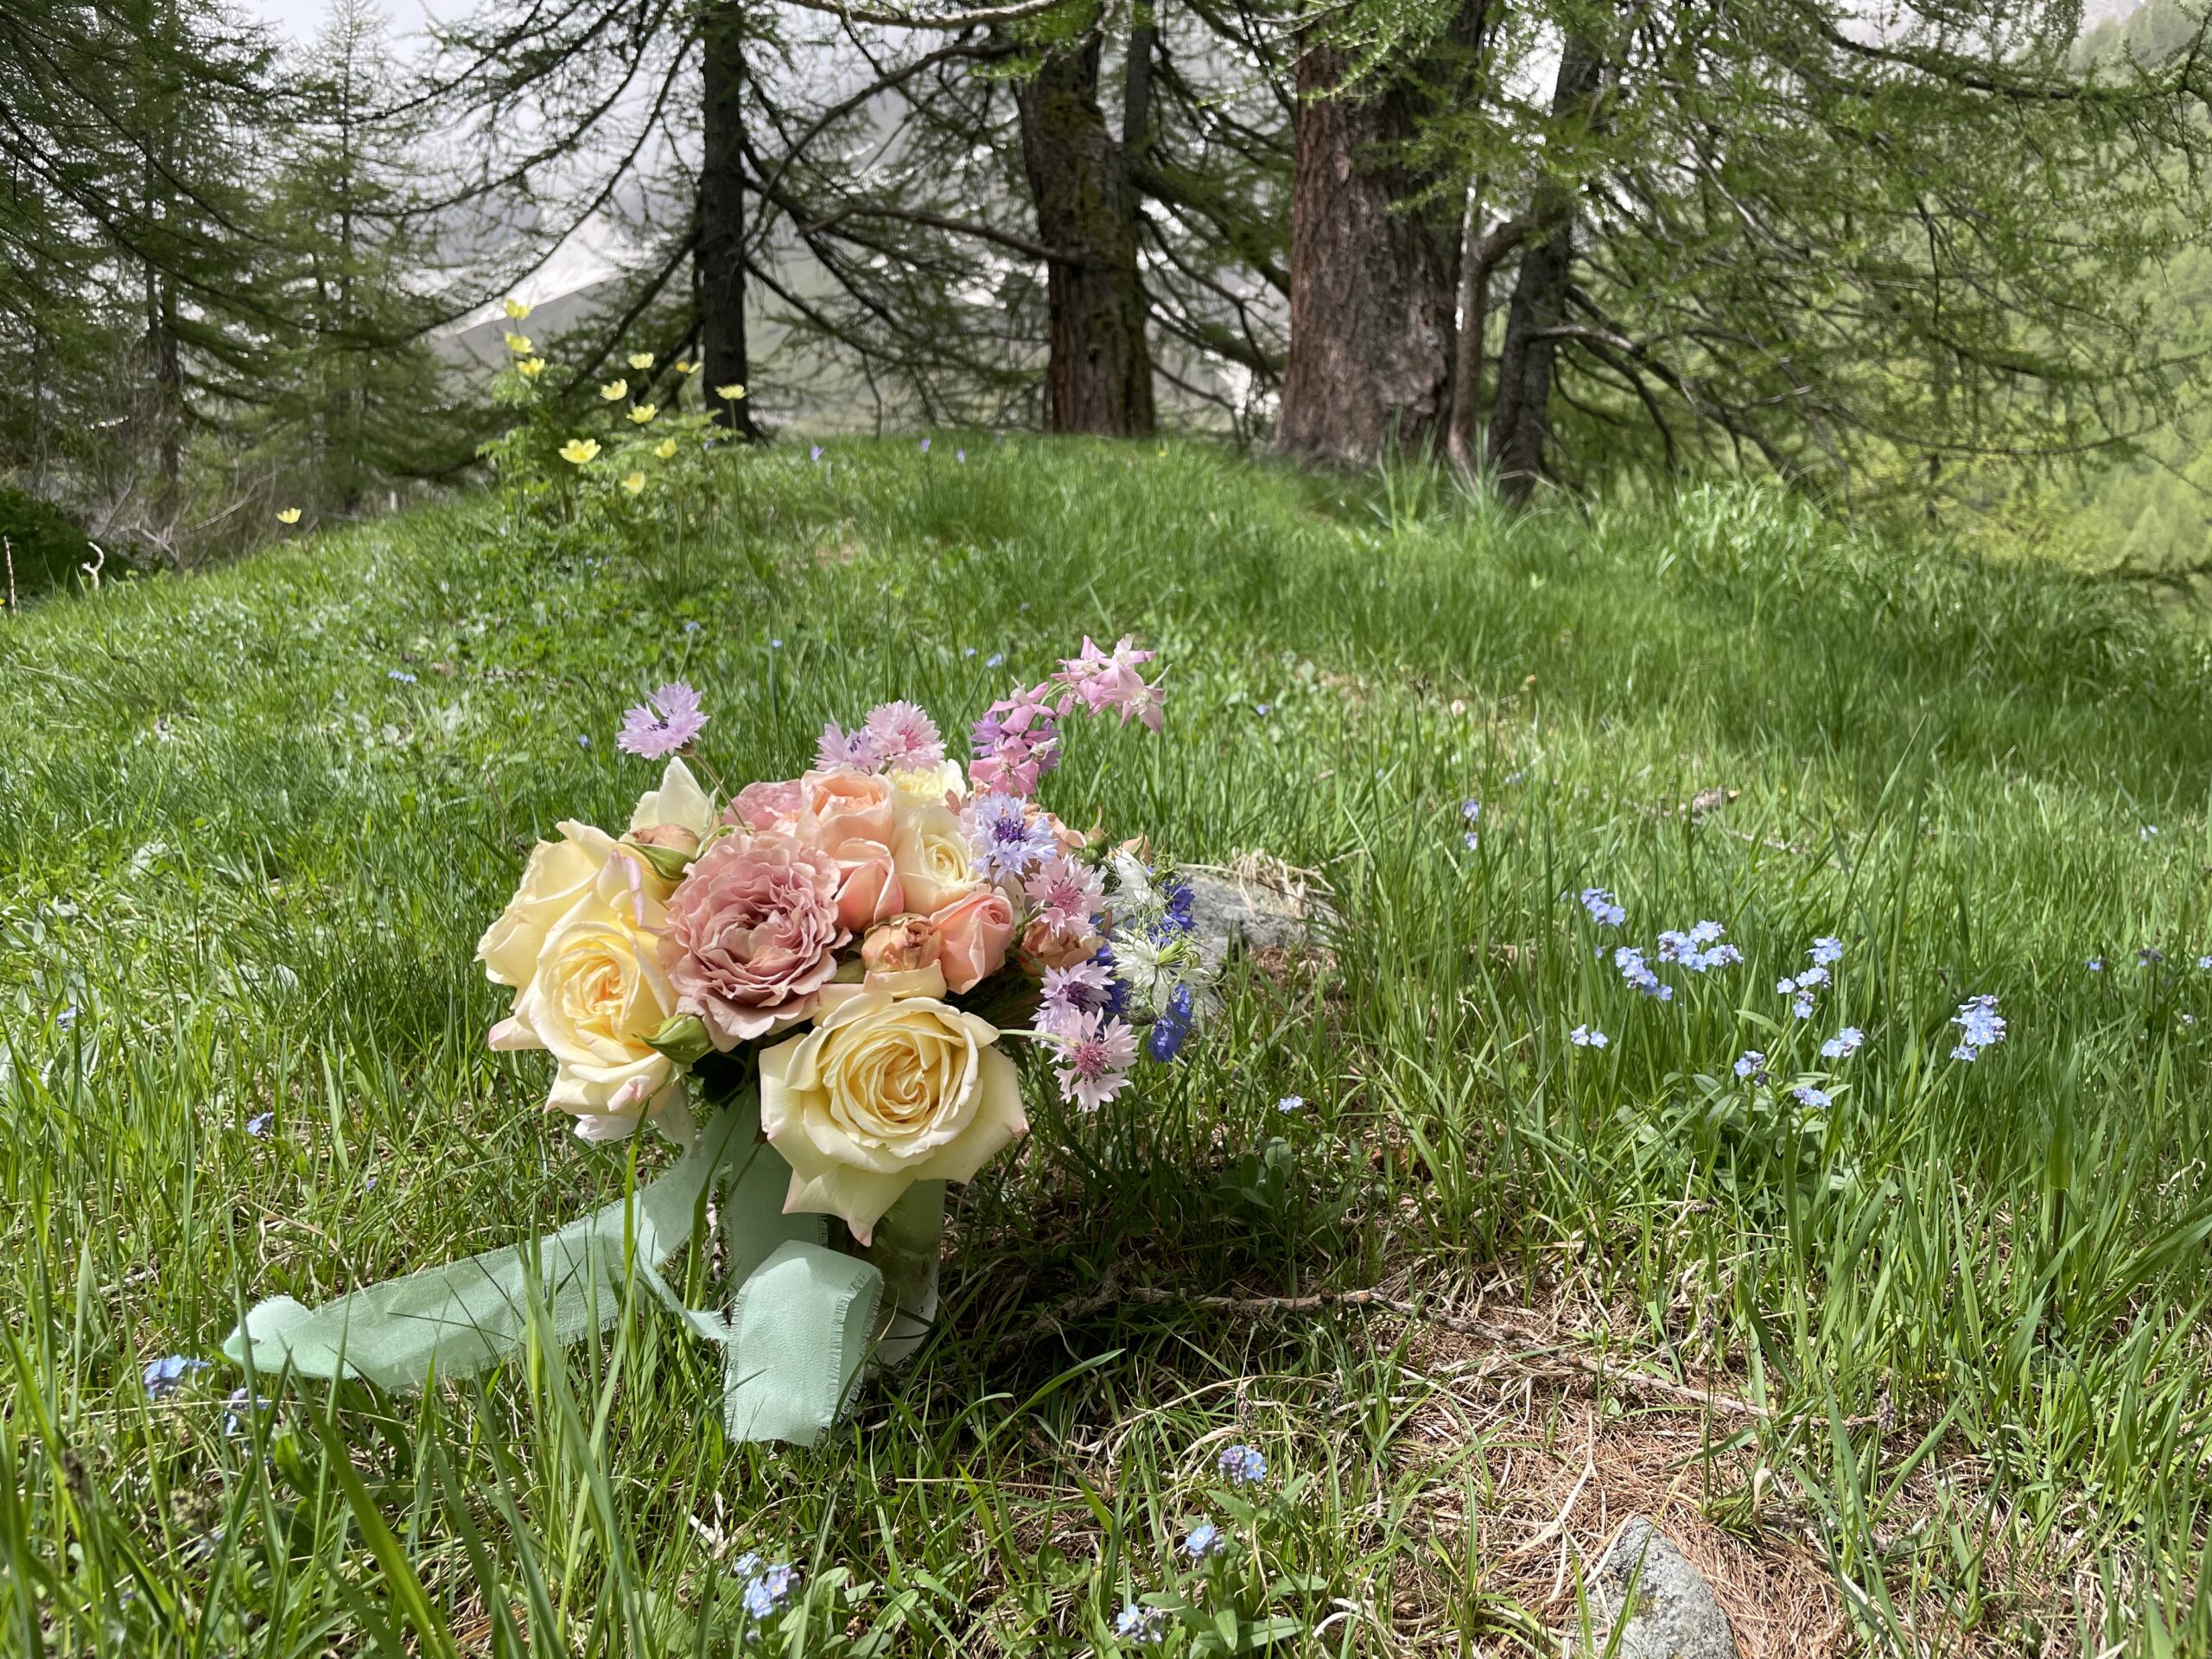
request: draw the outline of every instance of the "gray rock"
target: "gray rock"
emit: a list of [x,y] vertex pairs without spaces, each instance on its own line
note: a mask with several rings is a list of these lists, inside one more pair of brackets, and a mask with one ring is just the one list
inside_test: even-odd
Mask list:
[[1208,961],[1217,961],[1233,947],[1249,950],[1294,946],[1306,942],[1314,924],[1326,915],[1316,903],[1260,883],[1192,872],[1183,874],[1192,891],[1193,926]]
[[[1738,1651],[1725,1614],[1703,1577],[1648,1519],[1631,1517],[1586,1583],[1593,1628],[1603,1638],[1625,1610],[1630,1618],[1613,1651],[1619,1659],[1738,1659]],[[1633,1582],[1633,1606],[1627,1605]]]

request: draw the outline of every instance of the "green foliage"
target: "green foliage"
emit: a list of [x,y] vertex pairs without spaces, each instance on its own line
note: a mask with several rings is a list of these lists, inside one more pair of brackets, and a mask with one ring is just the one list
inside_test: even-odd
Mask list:
[[95,555],[85,533],[55,506],[18,490],[0,486],[0,537],[8,542],[9,573],[0,576],[0,582],[12,582],[15,597],[21,602],[69,582],[82,566],[93,563]]
[[[718,454],[728,490],[677,585],[575,518],[475,502],[317,538],[201,580],[137,582],[0,620],[0,1640],[12,1650],[719,1653],[741,1626],[730,1566],[748,1550],[800,1566],[807,1654],[1099,1651],[1126,1602],[1163,1598],[1185,1646],[1224,1611],[1281,1654],[1551,1650],[1554,1561],[1602,1542],[1598,1490],[1526,1525],[1529,1470],[1639,1464],[1693,1524],[1828,1567],[1864,1649],[2196,1653],[2212,1632],[2204,1577],[2212,1116],[2212,685],[2202,642],[2074,575],[1843,531],[1775,491],[1707,488],[1662,505],[1514,517],[1435,489],[1306,480],[1200,449],[946,442]],[[849,1433],[805,1454],[723,1443],[713,1363],[638,1285],[605,1342],[534,1351],[476,1385],[396,1397],[260,1377],[258,1410],[216,1369],[149,1399],[141,1370],[168,1353],[207,1357],[246,1302],[283,1290],[308,1299],[551,1228],[658,1166],[655,1147],[585,1147],[545,1118],[542,1058],[486,1051],[505,1003],[469,953],[556,819],[618,822],[652,770],[612,750],[620,709],[667,677],[698,684],[713,716],[701,750],[723,786],[796,771],[824,720],[912,695],[951,730],[1080,637],[1135,630],[1162,649],[1172,686],[1166,739],[1085,727],[1046,798],[1198,862],[1265,849],[1331,883],[1326,957],[1233,965],[1219,1021],[1124,1107],[1072,1114],[1032,1077],[1033,1134],[954,1201],[944,1328],[907,1369],[869,1385]],[[1834,1094],[1815,1159],[1707,1114],[1745,1046]],[[1712,916],[1747,958],[1654,1002],[1592,952]],[[1451,1335],[1428,1317],[1300,1298],[1378,1287],[1435,1310],[1540,1308],[1528,1339]],[[1773,987],[1827,931],[1847,946],[1815,1020],[1791,1022]],[[1999,993],[2012,1034],[1971,1066],[1946,1059],[1960,1000]],[[1261,1447],[1274,1471],[1249,1523],[1230,1510],[1214,1460],[1231,1440]],[[1204,1515],[1234,1522],[1219,1592],[1179,1551]],[[1600,934],[1565,893],[1614,889],[1628,926]],[[1868,1033],[1847,1062],[1817,1054],[1840,1023]],[[673,1265],[705,1300],[714,1261]],[[1707,1381],[1750,1410],[1685,1400]]]

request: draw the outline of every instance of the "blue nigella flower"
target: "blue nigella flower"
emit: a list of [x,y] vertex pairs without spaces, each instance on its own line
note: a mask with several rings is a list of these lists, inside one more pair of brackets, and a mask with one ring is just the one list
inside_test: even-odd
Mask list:
[[1190,1035],[1193,1016],[1192,993],[1187,984],[1179,983],[1171,991],[1164,1011],[1150,1027],[1146,1045],[1148,1056],[1158,1064],[1170,1064],[1175,1059]]

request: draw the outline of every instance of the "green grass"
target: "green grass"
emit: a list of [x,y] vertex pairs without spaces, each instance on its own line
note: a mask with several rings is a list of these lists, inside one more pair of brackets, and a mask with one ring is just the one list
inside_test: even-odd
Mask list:
[[[715,531],[648,561],[539,533],[510,535],[486,501],[306,543],[219,575],[55,601],[0,626],[0,1652],[725,1654],[741,1550],[806,1567],[804,1611],[771,1640],[810,1654],[1102,1651],[1124,1599],[1192,1582],[1176,1548],[1192,1520],[1226,1514],[1211,1459],[1232,1438],[1260,1446],[1276,1471],[1207,1605],[1281,1619],[1282,1653],[1546,1653],[1576,1621],[1574,1558],[1622,1516],[1556,1512],[1586,1460],[1599,1488],[1673,1490],[1669,1526],[1819,1578],[1859,1651],[2187,1654],[2212,1649],[2204,1554],[2212,1453],[2210,950],[2212,696],[2204,647],[2082,579],[1856,537],[1777,495],[1720,488],[1661,507],[1510,518],[1421,476],[1331,486],[1191,448],[939,443],[742,457]],[[709,698],[705,758],[726,782],[793,772],[824,720],[912,695],[954,727],[1090,632],[1158,645],[1173,683],[1167,736],[1083,729],[1047,799],[1192,861],[1262,850],[1325,874],[1344,925],[1326,958],[1244,967],[1191,1062],[1094,1118],[1069,1118],[1034,1084],[1035,1134],[955,1204],[941,1335],[812,1452],[725,1444],[715,1361],[641,1294],[607,1338],[414,1396],[304,1384],[227,1432],[225,1368],[149,1402],[139,1370],[167,1353],[210,1357],[245,1304],[283,1290],[308,1300],[550,1229],[658,1165],[652,1147],[585,1148],[542,1113],[542,1058],[486,1051],[502,1001],[470,959],[534,839],[563,817],[616,823],[651,773],[610,747],[620,708],[679,671]],[[1747,957],[1651,1002],[1622,985],[1610,948],[1715,918]],[[1205,1305],[1379,1285],[1432,1311],[1537,1309],[1561,1334],[1502,1346],[1376,1309]],[[1947,1058],[1961,1000],[1998,993],[2012,1036],[1970,1067]],[[1848,950],[1810,1023],[1773,989],[1826,932]],[[1568,1368],[1562,1356],[1747,1398],[1751,1414]],[[1616,890],[1629,923],[1603,934],[1571,898],[1586,884]],[[1729,1068],[1745,1046],[1766,1052],[1776,1086],[1756,1100]],[[1847,1062],[1816,1052],[1847,1022],[1868,1036]],[[1484,803],[1478,849],[1462,845],[1462,798]],[[1786,1093],[1803,1079],[1835,1097],[1815,1116]]]

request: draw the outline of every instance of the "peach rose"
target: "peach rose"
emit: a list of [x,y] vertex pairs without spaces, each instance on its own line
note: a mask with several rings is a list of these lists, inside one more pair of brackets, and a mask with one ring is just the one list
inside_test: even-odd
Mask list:
[[842,768],[808,772],[799,783],[800,805],[793,832],[801,842],[832,857],[841,872],[836,908],[840,924],[856,933],[902,912],[907,906],[905,888],[893,856],[893,811],[891,787],[886,779]]
[[717,1046],[725,1051],[814,1010],[820,990],[836,972],[836,953],[850,938],[836,918],[837,866],[829,856],[783,835],[734,835],[716,842],[694,864],[670,900],[659,957],[677,997],[677,1011],[700,1017]]
[[1022,936],[1021,949],[1025,961],[1038,969],[1067,968],[1096,954],[1100,944],[1099,937],[1088,927],[1039,918],[1029,923]]
[[869,976],[904,972],[925,968],[940,961],[944,944],[931,918],[905,913],[870,928],[862,944],[861,961]]
[[941,961],[950,992],[964,993],[1002,968],[1014,933],[1014,915],[1010,903],[998,889],[987,887],[976,890],[931,915],[929,924],[941,943]]

